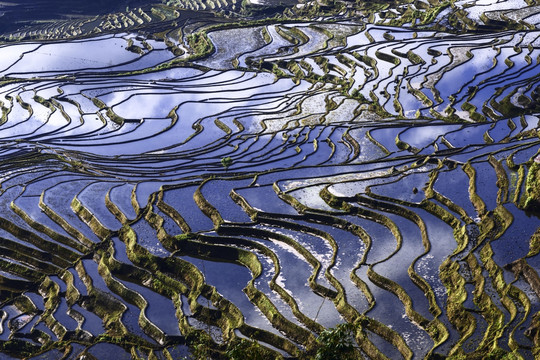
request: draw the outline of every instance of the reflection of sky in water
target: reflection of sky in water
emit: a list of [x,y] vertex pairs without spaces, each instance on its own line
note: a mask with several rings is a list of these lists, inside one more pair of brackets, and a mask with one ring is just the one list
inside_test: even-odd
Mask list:
[[158,65],[174,58],[173,54],[167,50],[153,50],[137,58],[135,58],[133,62],[128,64],[116,66],[107,69],[107,71],[131,71],[148,68],[154,66]]
[[485,204],[488,211],[497,208],[497,195],[499,188],[496,184],[497,180],[495,169],[487,162],[481,162],[483,163],[472,164],[476,171],[476,191]]
[[31,51],[35,49],[41,45],[37,44],[18,44],[16,45],[6,45],[0,47],[0,70],[2,73],[6,71],[7,68],[11,66],[22,57],[24,56],[23,53]]
[[[217,291],[236,306],[243,314],[247,323],[269,331],[275,332],[262,313],[250,302],[248,298],[242,290],[248,283],[252,279],[252,275],[248,269],[242,265],[225,262],[218,262],[199,259],[187,256],[182,257],[197,267],[203,274],[207,283],[215,287]],[[203,299],[202,302],[203,306],[213,306],[209,300]]]
[[272,186],[268,185],[264,186],[258,186],[251,188],[246,188],[236,189],[236,192],[245,199],[250,206],[258,210],[266,212],[272,212],[284,214],[289,214],[294,215],[298,213],[295,210],[277,196]]
[[[262,58],[268,61],[276,60],[277,59],[281,59],[289,53],[292,53],[292,49],[293,45],[278,34],[276,30],[276,25],[271,25],[267,26],[268,33],[273,41],[262,48],[251,53],[249,55],[255,58]],[[281,48],[289,50],[284,52],[278,57],[273,56],[281,52],[282,52]]]
[[320,209],[326,211],[336,212],[340,212],[340,210],[337,210],[328,205],[319,195],[320,191],[324,189],[324,184],[319,186],[313,186],[296,190],[290,191],[287,193],[292,196],[296,199],[302,204],[308,207],[316,209]]
[[253,179],[247,179],[242,181],[221,181],[217,180],[208,183],[203,186],[202,191],[203,196],[216,208],[226,221],[239,222],[249,222],[250,220],[249,216],[245,213],[239,205],[235,203],[229,195],[231,190],[236,187],[249,185]]
[[65,298],[61,298],[60,302],[57,306],[56,310],[54,311],[53,315],[55,319],[67,328],[76,328],[78,324],[76,320],[67,314],[68,308],[68,306]]
[[[72,75],[71,72],[79,70],[106,68],[107,71],[113,71],[141,69],[159,64],[174,57],[166,48],[164,43],[151,40],[146,41],[154,48],[150,51],[146,50],[144,55],[136,54],[126,50],[127,40],[120,35],[109,35],[87,40],[54,43],[48,44],[20,44],[0,47],[0,74],[7,75],[34,76],[36,72],[41,72],[45,75]],[[133,63],[116,66],[127,62]]]
[[400,151],[397,147],[395,141],[397,134],[401,132],[404,128],[388,127],[386,128],[378,128],[371,131],[371,136],[375,139],[385,147],[391,152]]
[[[281,264],[287,264],[287,266],[281,266],[280,273],[275,283],[282,287],[288,292],[293,295],[301,311],[308,316],[313,319],[317,316],[318,309],[322,306],[321,310],[318,314],[317,321],[327,326],[333,326],[340,320],[340,316],[331,301],[327,301],[314,293],[308,284],[308,280],[313,272],[313,267],[309,265],[306,259],[291,246],[279,240],[273,240],[267,241],[262,241],[262,244],[267,247],[276,254]],[[289,230],[278,228],[266,228],[272,232],[294,237],[296,241],[300,240],[295,235],[303,236],[299,233],[291,234]],[[325,281],[323,284],[329,286]],[[290,318],[293,318],[292,313]]]
[[463,186],[463,184],[468,184],[469,179],[460,167],[450,171],[443,171],[439,172],[437,179],[434,185],[434,190],[442,194],[449,199],[455,204],[463,209],[469,217],[474,218],[476,217],[476,211],[469,198],[468,186]]
[[294,56],[302,55],[306,55],[310,54],[315,51],[324,48],[325,43],[328,39],[327,35],[306,26],[300,26],[300,24],[295,24],[296,27],[306,35],[309,37],[309,41],[306,43],[298,47],[298,52]]
[[425,106],[422,101],[416,98],[412,93],[408,91],[406,87],[400,89],[398,99],[401,106],[403,110],[404,115],[409,118],[415,118],[416,116],[417,110]]
[[473,58],[461,64],[450,71],[445,73],[439,81],[436,87],[440,91],[442,99],[446,99],[450,95],[458,92],[463,85],[465,83],[473,79],[474,76],[478,73],[489,69],[493,65],[492,56],[488,56],[488,48],[483,48],[470,51],[474,54]]
[[[401,285],[413,301],[413,308],[422,315],[429,318],[431,316],[428,309],[429,304],[423,291],[413,283],[408,274],[408,268],[413,261],[425,251],[422,241],[420,230],[417,226],[413,225],[409,220],[397,215],[385,213],[386,216],[395,223],[400,230],[403,240],[402,246],[397,253],[387,260],[374,266],[373,269],[379,274]],[[390,249],[388,249],[388,257],[390,254]]]
[[35,186],[39,192],[43,191],[43,201],[45,205],[64,219],[72,226],[84,234],[88,238],[94,242],[100,241],[87,225],[73,212],[69,206],[66,207],[65,204],[70,204],[73,199],[79,192],[82,189],[93,180],[80,180],[71,176],[62,178],[62,177],[57,176],[53,179],[55,184],[47,186],[33,183],[30,186]]
[[473,124],[471,125],[465,126],[461,129],[448,133],[444,135],[445,139],[449,141],[454,147],[463,147],[472,144],[484,144],[484,137],[483,139],[484,132],[492,125],[481,125]]
[[[185,84],[186,89],[174,94],[164,94],[154,93],[146,95],[134,95],[113,108],[121,116],[127,118],[143,118],[147,117],[162,118],[166,116],[175,105],[182,104],[177,112],[181,121],[191,124],[199,119],[226,111],[231,108],[250,105],[257,100],[254,99],[269,95],[275,97],[280,92],[287,91],[294,88],[294,84],[286,79],[274,83],[274,79],[263,76],[253,78],[248,81],[244,81],[240,89],[235,83],[210,86],[209,92],[201,91],[201,81]],[[124,94],[116,93],[107,98],[107,104],[113,104],[123,100]],[[258,101],[265,103],[264,99]],[[233,77],[237,72],[232,72]],[[219,81],[222,79],[212,79]]]
[[[391,178],[386,181],[398,180],[398,182],[389,182],[378,185],[371,186],[370,190],[376,194],[405,201],[418,203],[425,198],[423,189],[429,180],[429,172],[419,172],[417,173],[408,173],[403,176],[396,179]],[[416,188],[417,192],[413,192],[413,188]],[[418,169],[424,171],[429,170],[427,169]]]
[[488,131],[490,136],[492,137],[495,142],[498,142],[509,135],[511,133],[511,129],[509,128],[508,123],[507,121],[498,121],[498,122],[494,124],[492,128]]
[[434,125],[432,126],[424,126],[412,127],[407,129],[402,133],[399,136],[401,140],[417,148],[422,148],[434,142],[439,136],[444,135],[450,131],[456,129],[462,125]]
[[[328,167],[317,167],[276,170],[278,166],[311,165],[327,160],[333,149],[324,141],[329,138],[338,148],[332,161],[342,160],[354,150],[343,146],[345,128],[360,145],[360,160],[372,160],[385,156],[364,136],[371,119],[360,116],[357,122],[347,122],[355,116],[353,103],[334,111],[325,119],[345,125],[339,129],[323,124],[300,126],[309,122],[301,116],[319,111],[312,121],[316,124],[325,112],[324,98],[330,94],[326,89],[315,91],[307,81],[297,85],[288,79],[276,80],[273,74],[258,74],[235,71],[220,72],[189,69],[173,69],[165,71],[116,79],[94,78],[71,83],[41,83],[38,94],[46,98],[57,95],[56,87],[60,85],[68,98],[80,102],[84,115],[79,114],[76,107],[59,98],[72,119],[70,124],[57,110],[52,116],[47,108],[34,102],[31,85],[20,96],[34,108],[33,118],[26,120],[28,113],[15,101],[9,123],[0,128],[3,138],[35,135],[42,144],[61,145],[69,150],[83,150],[99,155],[83,164],[114,168],[118,177],[134,174],[128,181],[138,182],[135,189],[136,201],[145,207],[151,195],[166,181],[179,183],[179,176],[199,176],[205,171],[226,174],[234,171],[273,170],[260,176],[253,187],[247,187],[254,178],[231,181],[213,179],[201,188],[204,195],[227,221],[251,221],[229,195],[233,187],[252,206],[263,211],[299,215],[294,209],[277,196],[272,183],[307,206],[319,210],[327,210],[365,228],[374,243],[366,261],[370,263],[383,260],[397,248],[396,239],[386,227],[370,220],[346,215],[328,206],[320,197],[320,190],[328,185],[331,193],[342,196],[363,193],[369,184],[373,193],[401,200],[418,202],[424,199],[424,187],[435,164],[414,170],[427,172],[387,177],[391,166],[401,167],[414,161],[411,154],[396,147],[395,137],[420,149],[435,143],[442,149],[441,136],[457,147],[484,143],[483,135],[487,130],[498,141],[511,132],[506,122],[466,125],[427,123],[419,120],[413,125],[388,120],[388,126],[375,125],[371,135],[390,150],[409,157],[399,161]],[[131,219],[136,216],[130,197],[135,186],[122,181],[92,183],[88,180],[67,179],[60,185],[53,176],[29,183],[24,197],[16,198],[15,204],[26,210],[44,193],[44,202],[85,235],[92,232],[66,205],[75,195],[107,228],[118,229],[120,224],[105,206],[105,195],[109,189],[112,201]],[[472,50],[474,57],[445,74],[437,86],[446,97],[477,76],[472,85],[486,81],[475,101],[485,101],[499,81],[513,81],[530,77],[535,66],[519,73],[526,66],[524,54],[513,58],[517,68],[508,68],[503,60],[515,50],[504,47],[495,68],[485,74],[480,73],[492,67],[495,50],[485,47]],[[278,282],[297,299],[301,310],[313,318],[323,303],[318,320],[326,327],[341,320],[332,302],[316,296],[306,283],[313,269],[298,252],[283,243],[262,241],[276,253],[284,266]],[[412,298],[416,310],[428,317],[426,296],[408,279],[407,268],[424,250],[418,228],[407,219],[384,213],[398,225],[404,238],[403,246],[395,256],[374,267],[375,271],[399,283]],[[432,247],[429,253],[420,257],[414,268],[433,288],[439,305],[443,306],[446,292],[438,277],[438,267],[456,246],[451,227],[422,209],[414,207],[413,211],[425,221]],[[251,278],[249,270],[232,264],[193,260],[200,269],[204,265],[206,279],[244,311],[247,323],[274,330],[241,290]],[[364,265],[357,272],[373,292],[378,305],[367,315],[393,326],[415,351],[425,353],[432,344],[425,333],[405,318],[403,304],[392,294],[368,281]],[[401,58],[402,65],[393,69],[401,74],[407,65],[411,82],[415,86],[447,64],[449,56],[437,56],[438,64],[431,65],[426,46],[417,47],[421,39],[407,40],[411,32],[392,29],[392,34],[403,43],[371,45],[362,50],[373,56],[376,48],[390,55],[393,48],[403,52],[411,50],[425,58],[427,65],[410,65],[406,58]],[[364,297],[349,278],[350,272],[365,248],[358,238],[340,230],[332,233],[339,246],[336,266],[331,270],[344,285],[351,304],[365,310]],[[537,224],[512,205],[510,210],[517,219],[504,237],[492,242],[497,262],[503,265],[507,251],[514,260],[527,252],[527,241]],[[214,225],[200,210],[193,199],[194,186],[164,191],[164,200],[182,215],[193,231],[210,231]],[[468,176],[458,167],[453,170],[442,169],[433,187],[472,217],[477,215],[467,193]],[[273,232],[282,232],[303,246],[328,268],[332,251],[325,241],[306,232],[278,229]],[[476,164],[478,192],[490,210],[496,206],[497,187],[494,169],[487,162]],[[169,300],[137,286],[128,284],[153,302],[147,312],[150,318],[172,332],[178,330],[164,321],[175,312]],[[80,95],[80,91],[91,97],[97,96],[123,118],[145,120],[121,125],[103,124],[96,114],[96,105]],[[132,225],[140,236],[138,241],[160,257],[169,253],[160,246],[154,229],[143,219]],[[267,282],[271,279],[273,264],[260,256],[265,272],[256,282],[288,317],[293,317],[286,304],[270,291]],[[30,60],[48,56],[42,51],[63,48],[66,54],[75,53],[80,43],[50,44],[29,55],[17,67],[30,69]],[[388,70],[394,66],[378,59],[381,75],[367,83],[365,88],[393,89]],[[489,151],[503,149],[507,144],[465,150],[451,158],[465,161],[474,156],[487,156]],[[421,106],[421,102],[401,88],[400,100],[408,115]],[[518,163],[528,160],[538,149],[534,147],[517,153],[514,159]],[[276,131],[275,136],[267,132],[256,137],[262,118]],[[229,140],[214,122],[218,118],[235,132]],[[219,161],[227,153],[236,160],[226,173]],[[93,52],[99,43],[125,43],[123,39],[103,38],[88,47]],[[179,144],[194,133],[193,124],[200,124],[205,130],[186,144]],[[176,105],[179,118],[174,128],[167,116]],[[65,63],[52,61],[43,64],[50,69],[69,65],[66,55]],[[534,129],[538,122],[537,117],[527,116],[525,128]],[[378,41],[388,28],[372,28],[371,33]],[[46,224],[45,215],[33,208],[28,213]],[[366,80],[362,69],[358,67],[355,87]],[[130,323],[136,326],[137,309],[130,307]],[[0,56],[6,50],[8,62],[13,60],[12,49],[0,47]],[[11,85],[1,94],[4,101],[7,91],[20,92],[20,88]],[[107,54],[91,56],[89,61],[108,60]],[[87,259],[85,264],[96,277],[96,266]],[[15,198],[17,189],[3,194],[5,199]],[[243,134],[233,122],[237,118],[245,127]],[[298,103],[302,114],[288,114]],[[160,313],[156,301],[168,309],[166,314]],[[349,41],[363,41],[362,35],[354,35]],[[463,45],[465,38],[453,39],[455,45]],[[318,282],[330,287],[321,273]],[[442,51],[440,39],[431,44]],[[513,238],[524,239],[512,248]],[[343,67],[334,56],[329,61]],[[315,153],[313,143],[316,138],[319,146]],[[55,149],[43,149],[48,154],[54,154]],[[514,119],[519,131],[522,127],[518,119]],[[418,35],[428,37],[434,34],[426,32]],[[467,85],[459,95],[466,96]],[[151,157],[138,156],[147,151]],[[267,52],[276,44],[262,49]],[[30,174],[25,180],[40,175]]]
[[[256,76],[234,71],[227,73],[210,72],[207,76],[191,77],[194,73],[189,71],[187,81],[180,81],[166,84],[172,88],[164,93],[150,93],[152,87],[140,91],[149,92],[145,94],[132,90],[115,91],[114,83],[102,99],[110,106],[119,103],[112,108],[117,114],[128,119],[157,118],[165,118],[176,105],[182,104],[178,110],[179,120],[176,126],[179,131],[165,131],[171,124],[170,120],[148,120],[133,124],[127,123],[120,127],[113,125],[97,132],[103,125],[99,118],[89,115],[83,115],[83,123],[77,122],[78,112],[72,105],[67,105],[73,120],[70,125],[58,110],[48,119],[49,109],[33,101],[31,92],[22,93],[23,99],[34,107],[34,114],[31,119],[11,128],[12,122],[0,129],[5,139],[16,132],[18,137],[33,134],[44,140],[61,142],[65,146],[84,146],[87,151],[91,148],[93,152],[112,154],[131,153],[157,150],[165,146],[177,144],[193,133],[192,124],[201,119],[207,118],[213,120],[204,123],[205,131],[198,137],[206,139],[200,146],[223,137],[223,132],[212,123],[215,115],[237,109],[245,112],[275,108],[274,101],[292,90],[301,91],[307,88],[309,84],[298,86],[286,79],[275,81],[274,77],[266,75]],[[97,110],[92,102],[77,95],[68,95],[85,87],[69,85],[65,87],[67,97],[72,97],[81,102],[83,111],[91,113]],[[19,111],[24,115],[29,113],[16,103],[12,115]],[[99,88],[99,83],[90,83],[91,87]],[[87,89],[88,96],[97,96]],[[106,113],[101,111],[102,115],[106,118]],[[207,85],[209,92],[204,91]],[[124,145],[129,142],[129,146]]]
[[110,191],[109,196],[112,202],[121,210],[124,215],[130,219],[135,219],[136,215],[135,211],[131,203],[131,195],[133,188],[132,184],[125,184],[119,185],[112,187]]
[[[359,45],[369,44],[370,42],[368,38],[366,36],[364,31],[362,31],[355,34],[351,35],[346,38],[347,46],[349,47]],[[366,26],[371,26],[371,23]]]
[[[163,201],[177,209],[188,224],[193,232],[212,229],[213,225],[209,218],[203,215],[193,199],[193,193],[198,186],[191,186],[177,189],[174,189],[164,192]],[[142,196],[137,198],[139,201],[143,200]]]
[[[513,204],[505,204],[505,208],[513,214],[513,220],[510,226],[500,238],[492,242],[491,245],[494,252],[493,259],[499,264],[506,264],[524,257],[529,251],[529,240],[533,234],[540,225],[540,219],[532,214],[528,216],[523,216],[523,211],[519,209]],[[538,256],[526,260],[531,266],[540,265],[539,261],[540,257]]]
[[[252,50],[261,48],[265,44],[261,32],[262,27],[251,28],[228,29],[226,30],[210,32],[208,36],[214,45],[215,49],[214,53],[207,58],[197,61],[198,64],[214,69],[232,69],[232,60],[236,57],[244,53]],[[241,66],[245,66],[245,62],[240,62]],[[242,41],[237,40],[242,39]]]
[[501,1],[491,0],[481,0],[475,2],[475,6],[464,8],[467,13],[467,17],[473,20],[477,21],[481,21],[480,17],[483,13],[491,11],[499,11],[527,7],[528,4],[522,0]]
[[144,313],[150,321],[156,325],[168,335],[180,335],[180,332],[177,321],[174,322],[176,310],[172,300],[145,287],[131,282],[123,281],[116,279],[125,286],[139,294],[146,300],[148,304],[144,311]]
[[97,336],[104,332],[103,322],[101,318],[100,318],[95,314],[83,308],[77,304],[71,306],[73,309],[83,315],[84,319],[83,326],[82,324],[82,329],[87,331],[91,333],[92,335]]
[[137,58],[139,55],[125,50],[127,43],[124,39],[117,37],[112,37],[108,36],[88,41],[74,41],[67,43],[45,44],[36,49],[32,52],[25,54],[21,60],[6,72],[2,73],[3,75],[41,71],[63,71],[67,72],[81,69],[90,68],[108,67],[118,63],[129,61]]
[[77,196],[79,200],[99,221],[102,224],[107,228],[113,230],[118,230],[121,226],[121,224],[107,208],[105,202],[105,195],[110,189],[112,184],[104,182],[99,182],[90,185],[83,189]]
[[[506,68],[500,70],[505,72],[490,71],[491,77],[486,83],[490,84],[492,86],[482,87],[486,85],[480,84],[480,89],[475,96],[471,103],[477,107],[481,108],[484,102],[493,96],[498,87],[501,87],[506,85],[510,85],[508,89],[502,94],[504,95],[497,98],[499,101],[511,91],[513,91],[519,82],[527,81],[537,75],[537,70],[536,66],[527,64],[523,54],[510,58],[514,63],[514,67],[509,68],[503,63]],[[512,82],[516,84],[516,86],[512,86]]]
[[12,201],[13,205],[18,207],[31,216],[35,220],[40,223],[50,228],[54,231],[64,236],[70,236],[64,229],[45,214],[39,206],[39,198],[35,196],[21,196]]

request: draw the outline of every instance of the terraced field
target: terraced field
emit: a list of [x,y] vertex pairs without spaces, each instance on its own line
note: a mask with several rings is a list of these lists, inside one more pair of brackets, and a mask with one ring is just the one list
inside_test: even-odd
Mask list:
[[[289,3],[179,0],[108,13],[60,19],[3,30],[0,48],[0,358],[45,359],[157,359],[386,358],[422,359],[534,359],[540,357],[540,139],[538,134],[540,103],[540,6],[533,1],[316,2]],[[341,348],[327,339],[340,333]]]

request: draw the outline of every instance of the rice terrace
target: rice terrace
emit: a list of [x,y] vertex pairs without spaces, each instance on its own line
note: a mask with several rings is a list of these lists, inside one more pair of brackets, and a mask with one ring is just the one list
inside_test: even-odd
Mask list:
[[265,359],[540,359],[540,2],[529,0],[130,0],[119,1],[15,0],[0,3],[0,359],[100,360]]

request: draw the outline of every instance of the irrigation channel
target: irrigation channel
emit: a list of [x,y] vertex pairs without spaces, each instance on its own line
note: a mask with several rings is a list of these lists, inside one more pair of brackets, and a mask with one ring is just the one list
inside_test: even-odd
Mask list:
[[35,23],[0,33],[0,358],[61,359],[132,359],[233,358],[241,350],[269,358],[313,359],[321,350],[320,334],[349,322],[350,358],[403,359],[532,359],[540,357],[540,141],[538,132],[540,104],[540,6],[533,1],[403,1],[367,4],[348,2],[305,2],[285,4],[189,0]]

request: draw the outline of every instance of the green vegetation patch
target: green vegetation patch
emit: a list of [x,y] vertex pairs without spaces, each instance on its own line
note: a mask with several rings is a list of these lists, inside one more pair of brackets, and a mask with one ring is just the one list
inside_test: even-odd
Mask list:
[[525,184],[525,191],[521,199],[522,207],[524,210],[536,212],[540,212],[540,163],[534,161],[529,168]]

